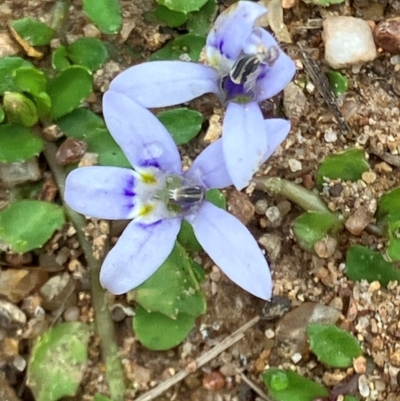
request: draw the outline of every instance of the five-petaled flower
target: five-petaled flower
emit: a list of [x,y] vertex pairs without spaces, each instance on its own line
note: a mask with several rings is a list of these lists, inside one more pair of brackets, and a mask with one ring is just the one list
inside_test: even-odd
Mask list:
[[106,123],[114,139],[123,150],[133,169],[116,167],[96,166],[78,168],[69,174],[66,181],[65,200],[72,209],[88,216],[113,220],[132,219],[120,238],[106,257],[101,269],[100,280],[103,286],[115,294],[124,293],[139,285],[154,273],[165,260],[172,250],[183,219],[187,220],[193,227],[197,239],[207,253],[231,280],[249,292],[263,299],[270,299],[272,286],[269,267],[255,240],[245,226],[233,216],[205,200],[205,192],[212,188],[222,188],[232,184],[222,157],[222,145],[220,140],[207,147],[195,160],[188,171],[183,174],[179,152],[169,133],[153,114],[121,93],[110,90],[104,94],[103,111]]
[[[110,86],[111,90],[123,93],[146,108],[170,106],[188,101],[205,93],[215,93],[226,107],[226,112],[223,124],[222,145],[225,164],[234,185],[239,190],[247,186],[253,175],[275,150],[286,137],[290,129],[289,123],[282,129],[283,123],[277,119],[264,121],[258,103],[279,93],[291,80],[295,71],[294,62],[282,52],[272,35],[263,29],[255,26],[256,19],[267,12],[265,7],[249,1],[239,1],[224,12],[218,17],[207,38],[206,51],[209,66],[183,61],[158,61],[140,64],[129,68],[114,79]],[[277,131],[280,136],[279,141],[271,141],[271,135],[276,136]]]

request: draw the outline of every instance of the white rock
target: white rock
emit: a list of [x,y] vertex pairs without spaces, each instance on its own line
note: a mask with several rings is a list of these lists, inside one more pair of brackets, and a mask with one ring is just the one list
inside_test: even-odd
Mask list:
[[374,60],[377,56],[376,47],[373,38],[372,32],[367,22],[362,19],[344,16],[334,16],[326,18],[323,24],[323,33],[322,37],[325,44],[325,59],[330,66],[335,69],[344,68]]

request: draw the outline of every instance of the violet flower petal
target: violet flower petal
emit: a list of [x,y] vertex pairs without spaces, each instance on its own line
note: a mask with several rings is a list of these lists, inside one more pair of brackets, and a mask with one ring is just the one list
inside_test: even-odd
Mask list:
[[266,300],[270,299],[272,290],[271,276],[267,262],[265,258],[252,235],[240,221],[230,214],[206,201],[205,200],[191,222],[198,241],[213,260],[230,279],[238,285],[250,293],[256,296]]
[[264,127],[264,120],[260,108],[256,102],[252,102],[245,104],[238,104],[230,101],[227,108],[223,124],[222,145],[226,167],[235,187],[240,190],[247,186],[253,176],[258,170],[262,163],[264,155],[266,151],[268,142]]
[[201,183],[206,189],[217,188],[224,188],[232,185],[232,180],[229,175],[225,165],[222,148],[222,140],[220,139],[205,148],[196,158],[188,171],[185,175],[185,178],[191,180],[195,183]]
[[145,225],[132,221],[126,228],[116,244],[107,255],[100,271],[100,281],[103,287],[112,293],[117,295],[125,293],[138,286],[153,274],[161,265],[172,251],[178,233],[181,225],[181,218],[173,218],[171,219],[166,219],[150,225]]
[[232,66],[233,62],[241,55],[245,42],[251,33],[256,19],[268,11],[265,7],[249,1],[239,1],[220,14],[216,20],[207,38],[206,47],[207,58],[211,66],[219,70],[223,73],[227,73]]
[[270,158],[275,151],[286,138],[289,134],[291,125],[290,121],[283,119],[266,119],[264,122],[267,138],[267,149],[262,161],[263,163]]
[[219,93],[219,89],[218,85],[219,75],[213,68],[195,63],[179,61],[155,61],[141,64],[131,67],[117,76],[111,83],[110,90],[122,93],[146,108],[171,106],[189,101],[206,93]]
[[279,46],[271,34],[261,28],[255,28],[251,37],[259,37],[264,46],[267,47],[276,46],[279,51],[279,56],[272,67],[265,66],[263,71],[257,80],[258,95],[257,100],[259,102],[274,96],[284,89],[294,76],[296,70],[294,61],[279,48]]
[[97,166],[84,167],[74,170],[66,177],[65,200],[69,207],[80,213],[91,217],[117,220],[120,219],[130,219],[134,217],[135,213],[135,186],[137,183],[133,171],[125,168]]
[[179,152],[170,134],[157,118],[149,111],[121,93],[113,91],[107,91],[103,97],[103,112],[107,126],[114,139],[121,148],[133,167],[139,167],[153,166],[158,168],[165,172],[181,174],[181,162]]

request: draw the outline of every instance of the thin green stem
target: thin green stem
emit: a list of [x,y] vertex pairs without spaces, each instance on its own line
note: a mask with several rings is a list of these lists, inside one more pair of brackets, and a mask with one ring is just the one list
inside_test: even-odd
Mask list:
[[70,0],[63,1],[57,1],[52,11],[52,17],[50,22],[50,26],[57,34],[60,40],[61,44],[66,45],[68,44],[66,37],[66,23],[68,18],[69,12]]
[[332,213],[327,207],[325,203],[320,199],[319,195],[301,186],[281,178],[275,177],[270,178],[257,178],[253,179],[257,189],[262,190],[272,195],[281,195],[295,203],[307,212],[315,212]]
[[[101,340],[101,346],[103,359],[106,366],[106,376],[108,381],[111,398],[114,401],[124,401],[125,386],[123,369],[118,354],[118,347],[116,341],[114,329],[114,324],[108,309],[105,291],[101,286],[99,279],[100,268],[102,262],[94,257],[93,252],[92,245],[85,235],[84,229],[86,225],[85,218],[71,209],[64,203],[66,212],[69,218],[76,230],[77,236],[86,259],[90,274],[92,297],[92,302],[95,313],[95,324],[96,330]],[[62,198],[64,200],[66,173],[58,164],[55,157],[57,150],[57,146],[53,143],[47,142],[44,150],[44,154],[56,181]]]

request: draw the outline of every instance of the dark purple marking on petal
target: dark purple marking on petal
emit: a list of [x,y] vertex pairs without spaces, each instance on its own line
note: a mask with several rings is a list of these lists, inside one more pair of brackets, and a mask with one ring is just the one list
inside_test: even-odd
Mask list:
[[135,178],[132,176],[131,176],[126,184],[126,186],[123,190],[123,194],[128,197],[133,197],[136,195],[133,189],[134,189],[135,183]]
[[227,76],[222,79],[221,87],[224,94],[224,98],[225,102],[231,101],[235,101],[239,103],[246,103],[255,100],[255,92],[249,89],[247,91],[244,87],[244,84],[237,84],[233,82],[229,76]]
[[142,167],[154,167],[159,169],[161,167],[156,159],[146,159],[144,160],[140,160],[139,162],[139,166]]
[[137,225],[141,227],[142,228],[146,229],[150,227],[154,227],[159,224],[163,221],[163,219],[159,219],[161,220],[158,220],[154,222],[148,224],[141,222],[137,222]]

